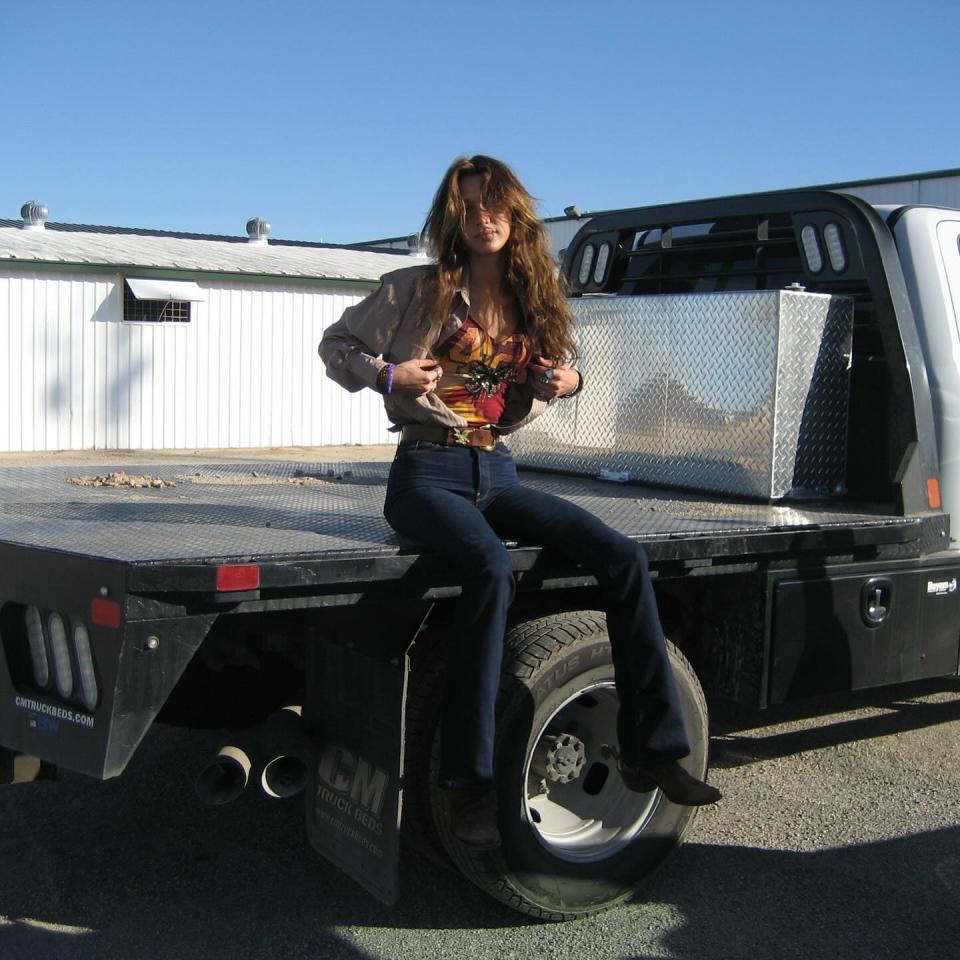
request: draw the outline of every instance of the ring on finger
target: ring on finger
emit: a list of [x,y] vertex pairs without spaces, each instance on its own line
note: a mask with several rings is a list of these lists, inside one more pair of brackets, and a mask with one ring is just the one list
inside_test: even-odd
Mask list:
[[546,383],[550,383],[554,376],[554,372],[553,368],[548,368],[540,378],[541,382]]

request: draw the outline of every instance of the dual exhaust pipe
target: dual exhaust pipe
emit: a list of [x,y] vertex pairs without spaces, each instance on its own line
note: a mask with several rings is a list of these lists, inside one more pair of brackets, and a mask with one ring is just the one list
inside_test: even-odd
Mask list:
[[268,797],[280,799],[296,795],[306,786],[313,750],[312,743],[303,727],[301,705],[290,705],[274,713],[262,723],[234,735],[200,773],[196,781],[196,789],[200,799],[209,805],[222,805],[238,798],[252,779],[258,776],[261,789]]

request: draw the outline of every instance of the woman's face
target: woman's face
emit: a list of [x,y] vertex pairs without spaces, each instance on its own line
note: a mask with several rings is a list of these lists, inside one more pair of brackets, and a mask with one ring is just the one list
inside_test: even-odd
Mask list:
[[510,237],[510,208],[506,205],[489,207],[484,206],[481,200],[483,177],[478,174],[462,174],[459,179],[460,192],[465,205],[464,242],[470,252],[476,255],[490,255],[497,254],[503,249]]

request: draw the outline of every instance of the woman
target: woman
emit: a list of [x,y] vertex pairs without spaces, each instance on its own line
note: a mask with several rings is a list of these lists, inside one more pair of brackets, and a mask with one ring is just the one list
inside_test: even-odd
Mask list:
[[596,576],[603,594],[620,701],[618,766],[626,787],[644,792],[658,785],[673,802],[698,805],[718,801],[720,792],[688,774],[677,761],[690,752],[643,548],[568,501],[520,485],[508,447],[499,439],[541,414],[549,403],[576,395],[583,383],[573,365],[572,318],[530,195],[506,165],[485,155],[455,160],[437,191],[423,231],[436,264],[406,268],[384,275],[380,288],[326,331],[319,348],[329,376],[351,391],[369,387],[383,393],[388,417],[403,430],[387,486],[384,514],[395,531],[450,558],[463,576],[442,716],[440,775],[453,834],[466,844],[485,848],[499,844],[493,784],[494,711],[507,618],[516,585],[504,538],[538,544],[572,554]]

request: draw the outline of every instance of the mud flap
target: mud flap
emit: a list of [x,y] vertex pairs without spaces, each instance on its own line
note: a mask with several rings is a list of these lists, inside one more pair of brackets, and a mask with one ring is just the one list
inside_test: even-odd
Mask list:
[[310,844],[388,906],[397,901],[406,688],[409,669],[409,651],[419,626],[418,621],[405,644],[395,646],[393,655],[382,651],[362,650],[351,644],[322,641],[312,650],[310,702],[304,717],[318,746],[306,797],[306,822]]

